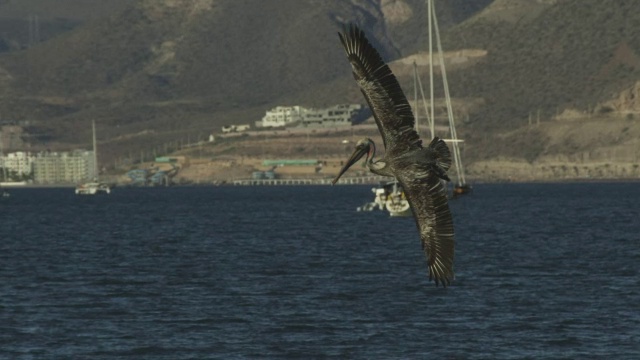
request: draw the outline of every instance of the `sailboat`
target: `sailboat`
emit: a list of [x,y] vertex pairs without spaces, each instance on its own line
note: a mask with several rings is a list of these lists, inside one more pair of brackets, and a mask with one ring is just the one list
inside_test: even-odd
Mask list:
[[470,185],[466,183],[460,152],[460,144],[465,140],[458,139],[456,130],[447,77],[443,52],[440,37],[439,28],[435,11],[435,5],[433,0],[427,0],[428,14],[429,63],[430,85],[430,103],[427,107],[421,81],[418,75],[416,62],[413,63],[414,73],[414,86],[415,108],[414,113],[416,125],[416,130],[419,134],[418,107],[418,87],[419,87],[430,130],[431,138],[435,138],[435,111],[433,55],[433,37],[432,29],[435,34],[436,43],[440,66],[440,70],[442,77],[445,100],[450,133],[451,138],[443,140],[451,145],[452,151],[453,162],[456,172],[455,180],[452,192],[454,197],[465,194],[470,193],[472,189]]
[[95,179],[94,177],[93,181],[77,185],[75,189],[75,194],[80,195],[89,195],[106,194],[110,194],[111,190],[110,186],[105,183],[99,182],[98,177],[99,172],[97,157],[97,150],[96,137],[95,122],[96,121],[92,120],[93,146],[93,159],[94,173]]

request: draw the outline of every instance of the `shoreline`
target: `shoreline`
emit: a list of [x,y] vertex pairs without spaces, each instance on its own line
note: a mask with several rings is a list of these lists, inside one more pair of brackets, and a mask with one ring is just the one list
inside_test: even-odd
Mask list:
[[[347,182],[334,185],[330,185],[330,179],[324,183],[321,181],[310,182],[309,180],[319,180],[310,178],[289,178],[277,180],[284,180],[277,184],[260,183],[244,185],[238,185],[233,182],[244,181],[250,182],[250,179],[238,179],[223,183],[204,182],[196,183],[177,183],[167,187],[171,188],[194,187],[258,187],[281,186],[377,186],[378,182]],[[508,184],[520,185],[527,184],[555,184],[610,183],[640,183],[640,178],[596,178],[594,179],[557,179],[551,180],[547,179],[518,181],[512,180],[498,180],[476,179],[467,182],[470,186],[488,184],[488,185],[499,184],[505,185]],[[2,187],[6,190],[25,189],[73,189],[76,185],[62,184],[28,184],[18,186]],[[127,184],[115,184],[114,188],[168,188],[165,186],[138,186]],[[289,184],[281,184],[285,182]]]

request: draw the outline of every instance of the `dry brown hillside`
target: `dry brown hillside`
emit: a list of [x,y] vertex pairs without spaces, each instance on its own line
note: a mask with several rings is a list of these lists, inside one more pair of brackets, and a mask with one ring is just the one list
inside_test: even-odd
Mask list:
[[[423,0],[335,0],[327,1],[299,0],[268,1],[254,0],[139,0],[126,2],[123,9],[111,9],[100,17],[90,18],[80,12],[67,18],[69,29],[59,28],[51,37],[26,47],[11,47],[0,54],[0,121],[24,124],[24,140],[32,149],[89,147],[91,118],[97,122],[105,160],[115,160],[187,138],[202,139],[226,124],[254,123],[269,109],[278,105],[322,106],[363,100],[351,77],[336,34],[344,22],[354,22],[362,26],[385,59],[400,64],[426,48],[426,13]],[[636,35],[640,20],[634,0],[605,1],[591,0],[504,0],[469,2],[436,0],[448,65],[450,82],[460,136],[465,137],[468,162],[484,161],[506,156],[530,163],[543,159],[549,149],[570,156],[571,147],[559,148],[553,144],[553,129],[560,114],[574,110],[590,121],[606,123],[611,119],[628,119],[625,111],[611,104],[640,79],[640,38]],[[593,128],[576,121],[574,128],[598,146]],[[408,93],[413,91],[410,73],[398,67],[399,80]],[[532,115],[540,124],[537,130],[525,130]],[[628,134],[634,134],[636,123],[630,120]],[[73,0],[59,0],[69,5]]]

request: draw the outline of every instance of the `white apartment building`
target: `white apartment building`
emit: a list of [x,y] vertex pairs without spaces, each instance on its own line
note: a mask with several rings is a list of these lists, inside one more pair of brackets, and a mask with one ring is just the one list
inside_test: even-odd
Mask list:
[[352,125],[353,119],[363,108],[361,104],[346,104],[342,105],[336,105],[328,108],[318,109],[307,109],[305,112],[300,126],[307,127],[325,127],[348,126]]
[[20,175],[27,175],[31,174],[32,170],[32,165],[34,157],[30,153],[26,152],[14,152],[0,157],[0,167],[5,168],[9,172],[13,171]]
[[91,179],[96,178],[93,151],[78,150],[70,152],[45,152],[37,154],[33,162],[34,182],[41,184],[76,183]]

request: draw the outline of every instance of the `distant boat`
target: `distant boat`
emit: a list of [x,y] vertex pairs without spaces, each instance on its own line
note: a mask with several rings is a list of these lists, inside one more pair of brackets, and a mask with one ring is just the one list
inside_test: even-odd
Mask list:
[[454,198],[458,196],[470,193],[472,189],[471,185],[467,184],[455,184],[453,188],[452,193]]
[[111,189],[109,185],[104,183],[96,182],[87,182],[76,186],[75,193],[79,195],[87,195],[106,194],[110,194]]
[[408,201],[405,196],[404,191],[401,186],[397,181],[393,181],[390,185],[391,186],[391,190],[388,195],[385,205],[386,210],[388,211],[391,217],[408,217],[413,215],[410,205]]
[[381,183],[379,187],[373,188],[372,191],[375,195],[374,201],[357,208],[358,211],[372,211],[376,209],[388,211],[391,217],[401,217],[412,216],[412,210],[405,196],[401,185],[397,181],[393,180],[385,183]]
[[80,195],[89,195],[106,194],[110,194],[111,190],[110,186],[105,183],[99,182],[98,177],[98,170],[97,151],[96,138],[95,121],[92,121],[93,145],[93,154],[94,158],[93,160],[95,177],[93,181],[77,185],[75,189],[75,194]]
[[5,189],[2,189],[1,197],[6,198],[10,197],[10,193]]

